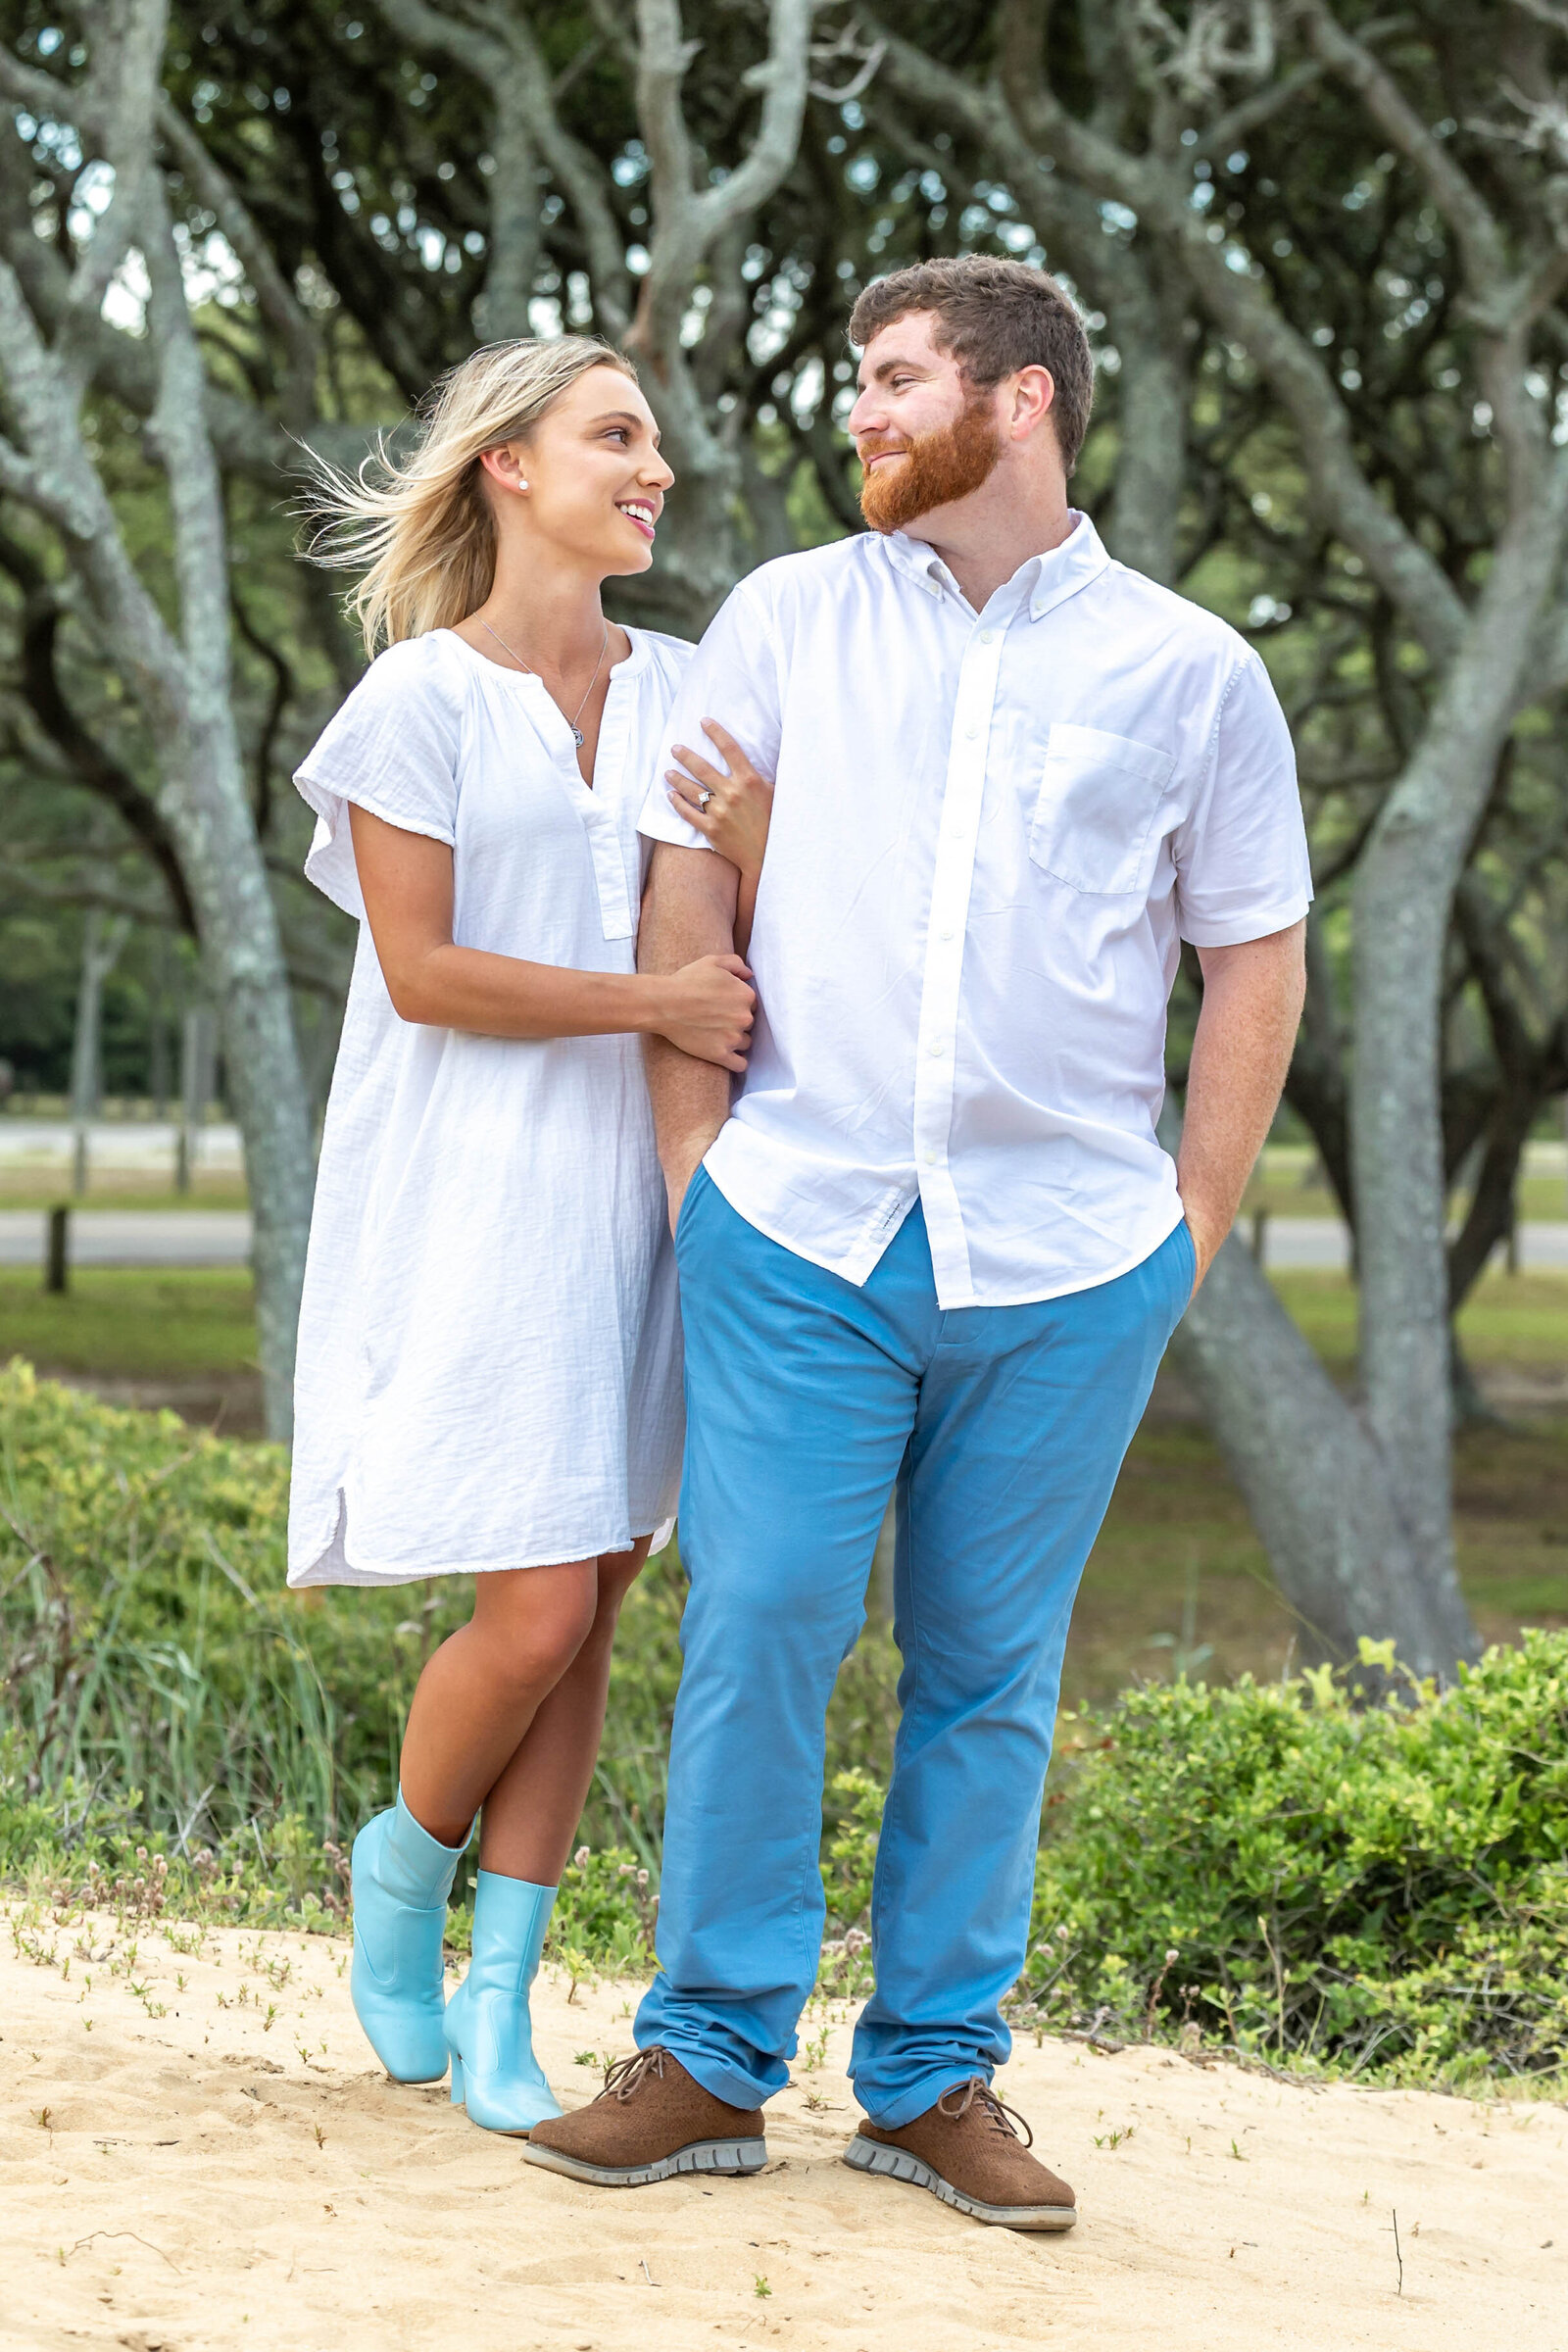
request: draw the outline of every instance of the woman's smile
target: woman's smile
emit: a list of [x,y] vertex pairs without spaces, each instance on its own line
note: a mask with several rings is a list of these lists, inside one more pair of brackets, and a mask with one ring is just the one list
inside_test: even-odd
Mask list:
[[650,544],[654,541],[662,501],[657,506],[651,498],[639,497],[635,499],[616,502],[617,509],[639,531]]

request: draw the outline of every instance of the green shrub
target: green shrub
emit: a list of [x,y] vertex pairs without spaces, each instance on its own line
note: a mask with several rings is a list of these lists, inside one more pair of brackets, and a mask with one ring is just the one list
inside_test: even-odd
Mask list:
[[[195,1432],[172,1415],[114,1409],[13,1364],[0,1375],[0,1722],[12,1727],[14,1792],[0,1809],[0,1866],[9,1876],[45,1836],[81,1857],[99,1833],[186,1856],[205,1843],[221,1857],[272,1855],[277,1825],[295,1819],[309,1848],[316,1899],[323,1903],[338,1884],[324,1846],[347,1844],[362,1822],[391,1798],[406,1706],[426,1655],[468,1613],[470,1585],[461,1577],[389,1590],[289,1592],[285,1584],[287,1463],[281,1448]],[[685,1584],[672,1546],[639,1578],[627,1600],[614,1655],[604,1744],[579,1834],[594,1854],[658,1877],[669,1731],[680,1669],[679,1625]],[[831,1727],[831,1771],[885,1754],[890,1743],[896,1660],[885,1636],[862,1642],[840,1681]],[[641,1934],[639,1903],[627,1895],[614,1935]]]
[[[1385,2081],[1461,2084],[1485,2074],[1559,2077],[1568,2059],[1568,1634],[1535,1632],[1516,1648],[1494,1648],[1446,1692],[1417,1687],[1367,1709],[1353,1707],[1343,1677],[1320,1669],[1284,1685],[1163,1686],[1127,1691],[1101,1724],[1078,1726],[1076,1766],[1040,1858],[1030,1960],[1016,1999],[1027,2020],[1128,2036],[1182,2031],[1288,2064],[1315,2062]],[[1392,1662],[1371,1643],[1363,1665]]]

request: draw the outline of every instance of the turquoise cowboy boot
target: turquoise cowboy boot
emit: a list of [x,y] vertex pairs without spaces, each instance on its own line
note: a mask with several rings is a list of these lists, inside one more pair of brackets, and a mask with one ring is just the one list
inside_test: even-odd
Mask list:
[[538,2123],[563,2112],[535,2059],[532,2047],[528,1993],[538,1970],[547,1928],[557,1889],[480,1870],[477,1875],[470,1969],[447,2008],[445,2033],[452,2054],[452,2101],[466,2105],[469,2120],[487,2130],[523,2136]]
[[350,1991],[356,2014],[378,2058],[395,2080],[408,2082],[437,2082],[446,2072],[448,2053],[443,2029],[443,1945],[447,1902],[463,1846],[447,1847],[423,1829],[406,1807],[400,1790],[395,1807],[372,1818],[355,1838],[351,1860],[354,1942]]

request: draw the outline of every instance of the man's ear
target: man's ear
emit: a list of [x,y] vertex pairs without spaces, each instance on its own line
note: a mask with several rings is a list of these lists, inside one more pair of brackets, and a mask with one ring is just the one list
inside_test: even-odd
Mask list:
[[1054,381],[1049,370],[1042,366],[1030,366],[1018,371],[1013,381],[1010,424],[1011,438],[1020,441],[1030,438],[1049,415],[1054,399]]

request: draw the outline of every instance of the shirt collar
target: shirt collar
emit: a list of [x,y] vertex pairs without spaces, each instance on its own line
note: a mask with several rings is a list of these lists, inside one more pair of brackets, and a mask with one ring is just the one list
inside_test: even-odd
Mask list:
[[[1072,526],[1066,538],[1053,549],[1028,559],[1001,593],[1015,592],[1018,605],[1027,600],[1030,619],[1037,620],[1094,580],[1108,567],[1110,560],[1088,514],[1069,509]],[[959,593],[949,569],[930,545],[901,531],[880,536],[889,562],[930,593]]]

